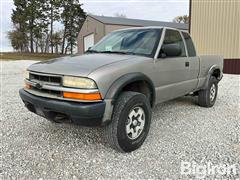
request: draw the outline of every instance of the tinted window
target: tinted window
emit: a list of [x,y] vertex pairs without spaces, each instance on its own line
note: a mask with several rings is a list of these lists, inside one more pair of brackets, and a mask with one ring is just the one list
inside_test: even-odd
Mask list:
[[192,40],[189,34],[185,32],[182,32],[183,35],[185,40],[188,52],[189,57],[197,56],[196,55],[196,53],[194,45]]
[[181,54],[178,56],[182,57],[186,56],[186,53],[184,43],[182,38],[179,32],[175,30],[166,30],[165,36],[164,40],[163,45],[170,44],[176,44],[180,45],[181,49]]

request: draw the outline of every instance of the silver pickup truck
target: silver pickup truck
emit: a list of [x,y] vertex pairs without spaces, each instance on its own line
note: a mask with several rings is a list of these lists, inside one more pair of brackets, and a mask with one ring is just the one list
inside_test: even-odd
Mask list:
[[26,70],[25,86],[19,93],[26,107],[31,111],[54,122],[70,122],[85,125],[99,125],[104,126],[107,140],[112,147],[117,150],[123,152],[130,152],[140,147],[146,138],[149,131],[151,120],[151,112],[155,104],[170,100],[181,96],[188,95],[198,96],[199,105],[203,107],[212,107],[216,100],[218,88],[218,82],[222,79],[223,58],[219,56],[197,56],[190,36],[187,32],[167,27],[146,27],[142,28],[134,28],[115,31],[105,36],[102,40],[92,47],[83,55],[76,55],[40,62],[32,65]]

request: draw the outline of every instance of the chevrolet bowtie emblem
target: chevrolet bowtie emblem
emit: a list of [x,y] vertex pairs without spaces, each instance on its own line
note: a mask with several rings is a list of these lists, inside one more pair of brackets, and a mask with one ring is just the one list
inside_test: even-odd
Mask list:
[[41,89],[42,87],[43,86],[39,83],[38,82],[35,86],[36,88]]

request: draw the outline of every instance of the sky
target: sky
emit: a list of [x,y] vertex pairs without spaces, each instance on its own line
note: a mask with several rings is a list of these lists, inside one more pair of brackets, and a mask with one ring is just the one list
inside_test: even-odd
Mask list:
[[[117,13],[126,15],[128,18],[149,20],[164,21],[172,21],[174,17],[181,15],[189,14],[189,0],[81,0],[82,6],[85,12],[90,13],[96,15],[113,16]],[[13,0],[0,0],[0,52],[13,51],[13,50],[7,37],[7,32],[12,30],[11,16],[12,10],[14,7]],[[54,28],[60,28],[59,27]]]

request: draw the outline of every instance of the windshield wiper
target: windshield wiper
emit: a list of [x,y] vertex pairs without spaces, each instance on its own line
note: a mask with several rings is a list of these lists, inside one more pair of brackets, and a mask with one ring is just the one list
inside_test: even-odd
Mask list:
[[90,50],[90,49],[85,52],[87,53],[100,53],[100,51],[92,50]]
[[132,52],[118,51],[99,51],[99,53],[110,53],[123,54],[129,54],[133,55],[137,54]]

